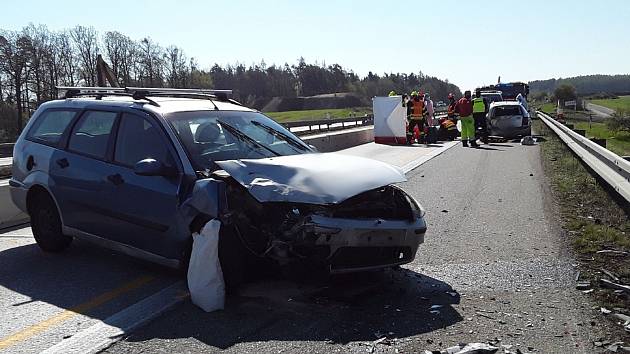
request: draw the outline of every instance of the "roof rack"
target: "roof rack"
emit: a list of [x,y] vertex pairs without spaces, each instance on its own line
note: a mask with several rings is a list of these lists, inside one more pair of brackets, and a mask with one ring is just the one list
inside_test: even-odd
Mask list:
[[232,94],[232,90],[196,89],[156,88],[130,87],[118,88],[120,87],[79,87],[57,86],[57,91],[65,91],[64,99],[82,96],[96,96],[98,100],[105,96],[127,96],[137,100],[147,100],[151,105],[160,106],[156,102],[146,97],[148,96],[175,97],[182,97],[204,99],[214,99],[235,104],[241,104],[227,97]]

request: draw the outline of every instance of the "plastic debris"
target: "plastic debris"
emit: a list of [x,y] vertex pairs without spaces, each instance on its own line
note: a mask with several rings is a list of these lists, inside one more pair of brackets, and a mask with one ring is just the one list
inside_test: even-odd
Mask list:
[[[469,343],[464,345],[462,343],[458,346],[447,349],[447,354],[479,354],[494,353],[500,348],[484,343]],[[455,348],[459,348],[459,350],[451,352],[451,350]]]
[[535,145],[536,141],[532,136],[526,136],[522,138],[520,142],[522,146],[523,145]]
[[588,281],[581,281],[576,284],[576,289],[579,290],[587,290],[591,288],[591,283]]
[[608,309],[604,308],[606,307],[601,307],[600,310],[601,313],[607,315],[605,314],[610,314],[612,311]]
[[220,220],[213,219],[204,225],[200,233],[193,233],[193,246],[188,269],[187,280],[192,302],[207,312],[210,312],[224,308],[225,292],[225,285],[218,255],[218,251]]

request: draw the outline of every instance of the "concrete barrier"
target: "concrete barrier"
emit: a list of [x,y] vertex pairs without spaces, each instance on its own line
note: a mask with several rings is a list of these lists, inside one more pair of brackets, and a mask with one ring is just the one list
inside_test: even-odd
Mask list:
[[332,152],[367,143],[374,141],[374,130],[372,125],[367,127],[362,127],[314,135],[302,136],[301,139],[307,143],[316,147],[319,152]]
[[28,222],[28,215],[19,210],[13,203],[11,199],[9,189],[8,180],[0,180],[0,229],[9,227],[17,225],[23,223]]

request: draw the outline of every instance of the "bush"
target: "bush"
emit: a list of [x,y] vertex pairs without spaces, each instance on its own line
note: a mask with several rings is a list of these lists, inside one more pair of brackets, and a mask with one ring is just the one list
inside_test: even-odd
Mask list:
[[609,130],[617,132],[622,131],[630,132],[630,116],[629,112],[625,110],[619,109],[612,116],[612,117],[606,120],[606,125]]

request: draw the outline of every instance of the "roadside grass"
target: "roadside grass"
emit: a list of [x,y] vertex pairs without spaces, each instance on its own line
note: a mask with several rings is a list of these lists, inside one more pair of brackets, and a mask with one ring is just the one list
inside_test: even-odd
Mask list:
[[307,110],[297,111],[273,112],[264,112],[264,114],[280,123],[307,120],[317,120],[326,119],[328,113],[331,119],[336,118],[346,118],[352,115],[357,116],[361,116],[372,113],[372,109],[369,107],[355,107],[357,108],[335,109]]
[[[630,251],[630,210],[624,210],[623,205],[624,201],[618,200],[612,197],[607,190],[587,169],[575,155],[564,144],[557,136],[540,121],[534,121],[535,130],[546,137],[546,141],[540,144],[544,170],[550,181],[554,198],[558,204],[563,227],[569,237],[586,270],[585,277],[603,277],[599,272],[599,268],[604,268],[617,274],[625,284],[630,284],[630,256],[612,258],[607,255],[596,253],[600,250],[607,249],[623,251]],[[605,297],[614,297],[613,292],[602,291],[601,295]],[[611,298],[605,301],[619,300]]]
[[581,129],[586,130],[586,136],[590,138],[594,137],[597,138],[607,139],[607,148],[612,151],[621,156],[626,156],[630,155],[630,132],[615,132],[611,131],[607,128],[605,123],[593,123],[589,129],[589,122],[579,122],[572,122],[575,126],[576,129]]
[[539,109],[543,112],[549,114],[555,113],[556,111],[556,105],[553,103],[545,103],[541,105]]
[[625,110],[630,111],[630,96],[621,96],[616,99],[604,99],[590,100],[591,103],[603,106],[612,109],[616,110],[621,109]]

